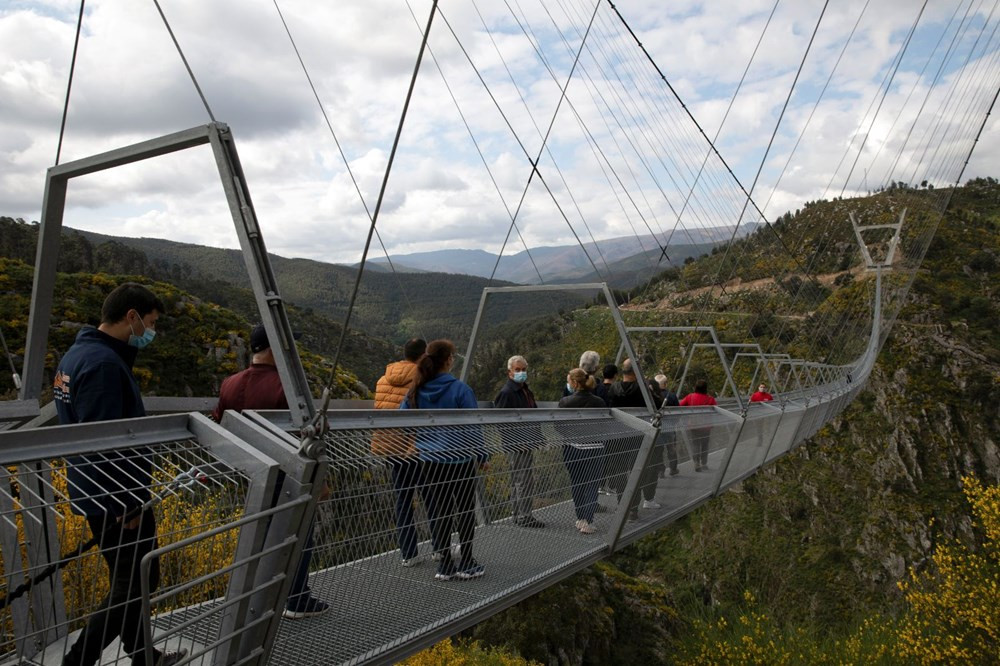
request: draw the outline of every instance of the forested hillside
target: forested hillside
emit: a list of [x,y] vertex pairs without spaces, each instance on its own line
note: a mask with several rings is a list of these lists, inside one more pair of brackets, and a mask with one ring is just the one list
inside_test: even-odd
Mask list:
[[[169,284],[173,289],[185,292],[198,302],[228,311],[232,318],[224,323],[232,328],[227,332],[249,334],[250,327],[259,320],[259,312],[252,292],[247,286],[246,269],[239,265],[241,280],[234,283],[208,277],[186,263],[171,261],[169,255],[154,254],[151,258],[144,252],[114,239],[104,240],[96,245],[85,235],[70,230],[63,233],[57,268],[64,274],[104,274],[108,276],[128,275]],[[16,307],[8,303],[10,319],[0,318],[9,345],[16,350],[22,345],[26,329],[31,288],[30,272],[35,260],[37,226],[7,217],[0,217],[0,256],[24,263],[30,273],[26,283],[18,282],[21,291],[10,290],[6,296],[19,296]],[[353,327],[346,341],[341,365],[356,375],[370,389],[389,361],[399,354],[397,346]],[[341,333],[341,324],[318,312],[286,302],[292,327],[302,334],[301,343],[308,350],[333,358]],[[97,323],[100,305],[93,309],[79,309],[69,321],[81,323]],[[73,282],[61,281],[57,290],[57,302],[66,295],[58,291]],[[58,323],[61,315],[56,311],[53,322]],[[221,336],[228,331],[222,330],[216,333]]]
[[[565,664],[738,663],[995,663],[1000,656],[997,585],[1000,578],[996,498],[984,500],[985,521],[975,522],[964,490],[976,497],[975,483],[1000,484],[1000,280],[1000,184],[990,179],[973,181],[956,192],[865,391],[845,412],[797,450],[712,502],[604,563],[478,626],[470,635],[540,662]],[[549,359],[544,341],[559,336],[606,353],[617,346],[605,323],[591,309],[568,314],[542,332],[521,336],[536,357],[536,381],[576,362],[571,353]],[[712,271],[696,261],[681,275],[655,285],[637,307],[642,317],[671,316],[691,301],[690,284]],[[816,203],[781,222],[790,233],[808,234],[849,205],[864,208],[864,200]],[[848,275],[857,260],[835,243],[821,270]],[[838,293],[855,281],[843,278],[816,307],[836,307]],[[759,298],[781,299],[782,286],[770,285]],[[974,557],[975,569],[956,573],[957,564]],[[557,391],[562,378],[547,383],[546,391]],[[737,288],[726,296],[734,301],[744,297]],[[924,615],[934,602],[936,614]]]
[[[248,339],[251,324],[238,314],[190,294],[169,283],[149,280],[137,275],[111,275],[104,273],[59,273],[57,277],[45,377],[43,381],[43,399],[50,394],[51,375],[60,356],[72,343],[81,326],[98,324],[101,305],[111,289],[126,280],[143,280],[163,299],[167,312],[158,320],[156,341],[138,355],[135,372],[144,395],[185,396],[216,396],[221,379],[247,366],[250,356]],[[27,325],[33,268],[20,260],[0,258],[0,325],[19,368]],[[329,370],[320,356],[302,347],[301,355],[311,386],[322,387],[328,378]],[[334,391],[341,398],[367,398],[368,390],[352,372],[340,371]],[[10,374],[3,372],[0,376],[0,396],[9,399],[15,394]]]
[[[415,336],[430,340],[443,337],[462,342],[468,339],[483,288],[490,284],[486,278],[442,273],[416,273],[396,274],[379,270],[365,270],[352,317],[352,329],[398,345]],[[357,268],[297,258],[290,259],[271,254],[270,261],[284,298],[307,312],[315,312],[338,322],[344,321],[356,278]],[[247,275],[241,252],[149,238],[122,238],[121,242],[163,264],[169,264],[174,280],[189,276],[197,281],[229,286],[247,286]],[[489,315],[497,321],[522,318],[524,313],[508,309],[496,309]],[[102,243],[114,239],[84,231],[83,236]],[[217,289],[213,296],[219,299],[227,299],[227,289]],[[576,305],[575,300],[563,298],[563,305]],[[492,287],[511,284],[495,280]],[[220,304],[229,305],[226,300],[219,300]]]

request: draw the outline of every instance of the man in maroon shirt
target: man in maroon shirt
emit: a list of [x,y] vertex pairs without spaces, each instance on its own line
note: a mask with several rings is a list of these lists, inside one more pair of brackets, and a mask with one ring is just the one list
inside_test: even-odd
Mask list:
[[267,338],[266,331],[262,325],[257,325],[250,334],[250,348],[253,355],[250,366],[244,370],[225,379],[220,387],[219,401],[212,413],[212,418],[219,423],[225,410],[266,409],[287,409],[288,405],[277,369],[275,359]]
[[[288,409],[288,404],[264,326],[256,325],[250,335],[251,365],[246,369],[225,379],[220,388],[219,401],[211,414],[216,423],[220,421],[225,410],[268,409]],[[314,546],[312,528],[308,535],[283,615],[286,619],[297,619],[319,615],[329,610],[328,604],[312,596],[308,584],[309,564]],[[328,497],[329,489],[325,487],[320,499]]]

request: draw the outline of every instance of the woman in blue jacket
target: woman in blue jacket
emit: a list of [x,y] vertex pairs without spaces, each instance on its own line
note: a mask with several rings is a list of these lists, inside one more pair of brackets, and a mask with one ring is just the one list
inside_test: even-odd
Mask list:
[[[480,426],[450,426],[446,427],[421,429],[416,436],[416,446],[423,473],[423,491],[431,527],[433,549],[441,555],[435,579],[439,580],[468,579],[482,576],[485,568],[472,557],[475,525],[474,502],[477,469],[488,467]],[[417,361],[418,371],[415,384],[401,405],[400,409],[476,409],[478,404],[472,389],[449,373],[454,363],[455,348],[452,342],[442,339],[429,342],[425,354]],[[457,566],[451,555],[450,540],[454,521],[460,536],[461,556]]]

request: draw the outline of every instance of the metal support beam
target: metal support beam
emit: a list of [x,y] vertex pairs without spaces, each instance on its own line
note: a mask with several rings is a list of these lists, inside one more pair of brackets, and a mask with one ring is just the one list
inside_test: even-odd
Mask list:
[[211,123],[52,167],[47,172],[36,256],[24,367],[24,379],[19,396],[21,400],[37,400],[41,393],[55,285],[56,268],[60,245],[68,183],[71,179],[207,144],[211,144],[240,242],[251,283],[293,417],[300,426],[308,422],[315,412],[311,395],[292,335],[291,329],[257,222],[246,182],[230,130],[224,123]]
[[[632,359],[637,358],[626,328],[612,294],[606,283],[587,283],[560,285],[532,285],[509,287],[490,287],[484,288],[466,351],[466,359],[460,375],[461,381],[467,381],[470,365],[472,360],[486,302],[489,295],[496,293],[517,293],[555,291],[598,291],[603,293],[623,345]],[[660,406],[653,404],[652,395],[637,361],[634,366],[641,394],[650,413],[655,412]]]
[[[902,226],[905,220],[906,210],[905,207],[900,214],[898,223],[889,224],[859,225],[853,212],[849,212],[849,217],[865,262],[866,270],[871,271],[877,268],[891,268],[899,241]],[[878,263],[873,260],[863,235],[866,231],[890,229],[894,232],[890,240],[888,249],[884,260]]]

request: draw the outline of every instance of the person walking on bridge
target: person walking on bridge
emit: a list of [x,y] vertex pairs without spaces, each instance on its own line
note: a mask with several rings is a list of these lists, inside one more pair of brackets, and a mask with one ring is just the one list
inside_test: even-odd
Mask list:
[[[655,500],[657,480],[663,467],[663,452],[661,443],[654,442],[653,449],[641,472],[640,479],[640,490],[632,501],[630,514],[633,518],[637,517],[636,511],[639,505],[639,497],[642,496],[642,509],[659,509],[663,507]],[[609,391],[610,406],[614,408],[637,407],[647,407],[641,391],[631,359],[625,359],[622,364],[621,381],[615,383]],[[624,491],[628,470],[626,468],[624,476],[619,474],[616,488],[620,494]],[[629,460],[628,456],[621,460],[621,464],[627,464]],[[659,408],[658,403],[655,408]]]
[[[533,516],[534,481],[533,474],[534,453],[533,449],[541,438],[541,429],[536,426],[529,429],[530,436],[514,443],[505,443],[504,448],[510,469],[513,516],[518,526],[533,528],[544,528],[544,523]],[[509,358],[507,362],[508,379],[494,400],[494,408],[516,409],[536,408],[537,404],[534,396],[527,383],[527,362],[523,356],[516,355]]]
[[[696,472],[708,471],[708,465],[707,460],[711,429],[710,425],[692,428],[691,433],[693,448],[692,454],[694,458]],[[713,406],[717,404],[715,398],[708,393],[708,384],[706,379],[697,379],[693,392],[686,395],[680,402],[680,406]]]
[[[288,409],[288,404],[276,365],[276,361],[263,325],[256,325],[251,332],[250,339],[251,363],[249,367],[225,379],[220,388],[219,399],[212,413],[213,420],[220,423],[225,410],[241,411],[246,410]],[[312,595],[308,584],[309,567],[314,548],[314,531],[311,527],[308,533],[283,614],[286,619],[299,619],[321,615],[329,610],[328,604]],[[329,486],[324,483],[319,501],[327,499],[330,493]],[[280,483],[275,486],[275,502],[280,488]]]
[[[63,666],[91,666],[99,661],[104,650],[118,637],[132,664],[146,664],[147,651],[152,652],[152,663],[157,666],[171,666],[186,657],[187,649],[165,653],[146,645],[142,628],[141,563],[143,557],[157,548],[155,517],[151,509],[141,510],[151,497],[152,465],[147,449],[130,449],[67,457],[67,473],[72,511],[84,515],[108,568],[109,591],[62,660]],[[145,416],[144,406],[133,368],[138,352],[155,339],[157,318],[166,311],[162,300],[144,286],[127,281],[111,291],[102,305],[100,326],[82,328],[56,369],[53,396],[60,424],[71,424],[132,418]],[[158,558],[151,560],[149,583],[150,593],[158,588],[160,573]]]
[[[385,459],[389,465],[395,497],[395,522],[397,539],[404,568],[419,564],[417,535],[414,523],[414,495],[421,482],[421,467],[413,437],[398,430],[373,430],[371,446],[372,453]],[[387,365],[384,374],[376,383],[374,404],[376,409],[398,409],[415,382],[418,374],[417,362],[426,350],[427,344],[423,339],[413,338],[406,342],[403,349],[404,359]]]
[[[576,517],[575,528],[584,534],[592,534],[597,531],[593,524],[598,505],[598,486],[604,470],[604,443],[596,439],[577,423],[563,424],[559,429],[565,440],[563,447],[563,457],[571,483],[571,494]],[[575,368],[568,373],[567,382],[574,388],[574,393],[561,399],[557,405],[561,408],[606,408],[605,402],[593,393],[596,383],[595,377],[582,368]]]
[[[757,391],[752,394],[749,399],[750,403],[757,402],[769,402],[773,401],[773,396],[767,390],[767,385],[762,382],[758,387]],[[759,447],[763,445],[765,437],[765,428],[764,419],[758,417],[755,431],[756,437],[756,446]]]
[[[674,476],[679,475],[677,448],[677,433],[673,428],[661,428],[660,436],[663,441],[669,467],[669,475]],[[657,374],[654,379],[659,385],[662,397],[662,402],[659,408],[676,407],[680,404],[676,394],[669,387],[668,378],[663,374]]]
[[[450,428],[421,428],[415,437],[417,453],[423,467],[422,494],[426,501],[432,532],[432,547],[441,554],[435,579],[443,581],[476,578],[484,575],[484,567],[473,558],[473,544],[475,528],[474,504],[477,469],[488,469],[489,465],[481,430]],[[400,409],[476,409],[478,404],[472,388],[449,373],[456,357],[452,341],[441,339],[429,342],[425,354],[417,361],[418,375],[413,387],[400,405]],[[450,545],[453,523],[457,525],[460,539],[461,558],[457,566],[453,560]]]

